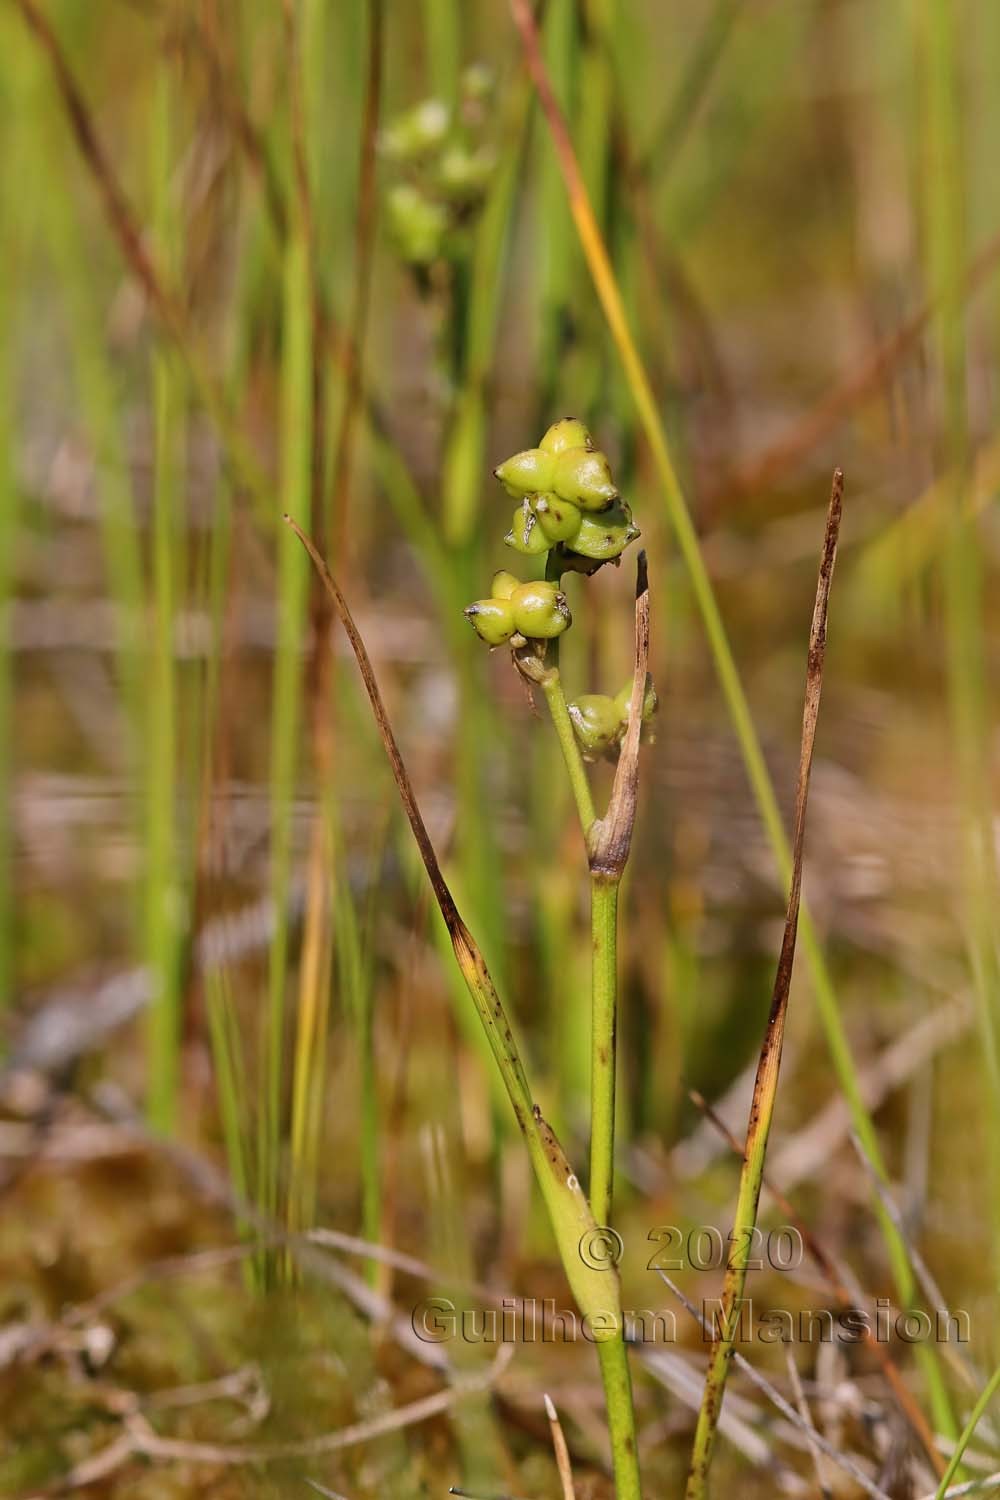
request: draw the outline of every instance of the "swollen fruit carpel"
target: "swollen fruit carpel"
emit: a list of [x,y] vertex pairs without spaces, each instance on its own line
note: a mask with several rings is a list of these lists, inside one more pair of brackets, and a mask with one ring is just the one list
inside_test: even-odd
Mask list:
[[552,544],[539,524],[538,519],[529,502],[526,498],[514,512],[510,529],[504,538],[506,544],[516,551],[527,556],[538,555],[549,550]]
[[534,448],[514,455],[496,468],[494,474],[514,498],[522,498],[550,490],[556,463],[554,456],[540,448]]
[[482,640],[492,647],[499,646],[509,641],[514,634],[516,629],[513,609],[509,600],[490,598],[475,601],[463,610],[466,617]]
[[529,639],[547,640],[561,635],[571,623],[571,616],[566,598],[554,583],[543,580],[521,584],[511,595],[509,602],[513,612],[513,618],[515,629]]
[[606,509],[618,498],[618,491],[612,480],[609,462],[603,453],[582,447],[564,449],[555,456],[550,485],[560,497],[587,511],[601,511]]

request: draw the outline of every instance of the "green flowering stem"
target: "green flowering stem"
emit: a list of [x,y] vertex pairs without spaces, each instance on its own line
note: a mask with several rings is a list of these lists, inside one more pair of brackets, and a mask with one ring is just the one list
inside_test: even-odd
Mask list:
[[545,697],[562,752],[570,784],[576,804],[584,840],[597,818],[586,770],[569,714],[558,668],[553,666],[543,673],[538,683]]
[[[613,1184],[613,1162],[615,1109],[617,987],[617,914],[620,879],[591,872],[592,981],[591,1068],[591,1133],[589,1195],[595,1219],[600,1226],[610,1225]],[[560,743],[585,842],[590,850],[590,834],[597,821],[589,780],[569,714],[558,670],[553,668],[545,673],[540,683]]]
[[[621,874],[611,876],[591,870],[592,985],[591,1069],[591,1143],[589,1191],[592,1210],[599,1226],[609,1225],[612,1205],[615,1110],[617,992],[617,911]],[[550,668],[538,682],[546,699],[562,752],[589,855],[591,833],[597,819],[586,769],[569,715],[558,669]]]
[[[640,553],[637,571],[635,630],[635,661],[628,727],[622,747],[608,811],[603,819],[596,819],[586,771],[567,708],[557,667],[550,668],[536,679],[546,697],[574,792],[587,848],[591,882],[592,968],[592,1029],[590,1211],[597,1226],[610,1226],[613,1195],[617,999],[618,995],[617,920],[619,890],[630,850],[637,800],[638,757],[647,674],[649,635],[648,591],[645,553]],[[616,1495],[619,1500],[642,1500],[633,1401],[624,1326],[611,1339],[597,1343],[611,1441]]]
[[591,885],[593,972],[592,1007],[591,1150],[590,1196],[597,1223],[609,1225],[612,1207],[615,1105],[617,990],[617,923],[618,893],[630,852],[637,806],[639,749],[647,678],[649,639],[649,603],[646,555],[640,551],[637,564],[634,669],[627,730],[622,743],[607,814],[592,825],[587,838]]
[[597,1347],[610,1434],[616,1500],[641,1500],[642,1493],[637,1454],[636,1430],[632,1388],[624,1330],[620,1330],[616,1338],[597,1342]]
[[[613,1155],[615,1112],[617,986],[617,921],[618,897],[623,869],[615,873],[591,870],[592,990],[591,1155],[590,1160],[590,1200],[597,1224],[610,1224],[613,1189]],[[597,820],[587,773],[569,714],[558,671],[552,668],[539,680],[562,750],[589,855],[592,853],[591,835]]]
[[[594,1225],[606,1231],[612,1211],[615,1107],[617,992],[617,917],[619,890],[629,853],[636,812],[639,744],[647,692],[649,620],[645,554],[640,554],[637,571],[634,674],[629,697],[602,748],[618,742],[621,722],[628,720],[607,815],[597,818],[582,751],[594,749],[585,716],[578,703],[571,718],[560,676],[559,637],[571,620],[560,582],[566,566],[588,571],[617,556],[639,534],[613,485],[606,456],[595,449],[584,425],[572,418],[549,427],[539,446],[514,455],[494,471],[509,493],[522,501],[506,539],[515,550],[529,556],[547,550],[544,581],[523,585],[503,570],[494,577],[490,600],[478,600],[465,611],[478,634],[492,647],[511,640],[515,665],[525,681],[543,692],[557,736],[580,821],[591,876],[592,984],[591,1156],[588,1212]],[[634,1411],[624,1325],[621,1318],[608,1339],[597,1340],[614,1466],[615,1493],[622,1500],[641,1500]],[[561,543],[572,536],[578,556],[575,563]],[[617,505],[612,526],[610,506]],[[585,526],[591,529],[581,544]]]
[[598,1225],[610,1225],[613,1194],[613,1165],[615,1116],[617,989],[617,919],[620,879],[591,874],[591,924],[592,928],[591,1127],[589,1192],[592,1211]]

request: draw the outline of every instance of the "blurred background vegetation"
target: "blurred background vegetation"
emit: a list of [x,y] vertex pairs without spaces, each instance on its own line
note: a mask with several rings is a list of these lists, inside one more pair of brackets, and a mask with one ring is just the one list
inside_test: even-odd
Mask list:
[[[641,428],[574,231],[556,161],[502,0],[7,0],[0,13],[0,998],[2,1017],[0,1316],[0,1493],[24,1495],[85,1468],[119,1433],[124,1391],[159,1432],[183,1441],[289,1443],[371,1419],[485,1369],[495,1349],[451,1346],[449,1371],[425,1367],[396,1327],[429,1283],[384,1259],[274,1249],[218,1265],[200,1251],[321,1225],[430,1262],[445,1294],[474,1282],[529,1296],[567,1297],[520,1149],[425,889],[355,672],[282,511],[313,532],[350,597],[448,876],[516,1018],[534,1085],[573,1160],[585,1156],[589,945],[578,834],[554,739],[500,652],[488,657],[460,615],[502,565],[510,507],[489,471],[568,411],[589,422],[641,527],[651,573],[658,738],[643,752],[639,823],[624,899],[619,1210],[626,1306],[677,1307],[646,1267],[654,1225],[729,1225],[738,1163],[688,1099],[696,1087],[741,1131],[780,938],[783,887]],[[786,816],[794,793],[805,647],[831,470],[845,468],[847,491],[807,842],[805,887],[842,1029],[906,1227],[951,1307],[970,1311],[972,1372],[894,1351],[917,1399],[945,1429],[1000,1357],[995,1299],[1000,1248],[1000,1003],[995,830],[1000,339],[1000,8],[970,0],[547,0],[540,13],[546,56],[652,385],[772,779]],[[426,1421],[339,1452],[255,1464],[125,1456],[91,1490],[105,1496],[294,1495],[310,1476],[351,1496],[557,1494],[541,1390],[564,1412],[581,1497],[610,1495],[600,1393],[590,1349],[522,1349],[494,1385]],[[853,1147],[811,966],[799,959],[771,1167],[807,1223],[872,1297],[900,1295],[867,1175]],[[862,1353],[794,1350],[817,1415],[890,1495],[923,1494],[928,1478],[877,1367]],[[631,561],[567,585],[578,622],[562,647],[568,690],[617,692],[631,665]],[[650,1494],[678,1492],[694,1416],[656,1371],[637,1365],[637,1404]],[[723,1443],[718,1484],[767,1496],[812,1470],[749,1405],[767,1463]],[[806,1273],[759,1277],[753,1295],[774,1306],[827,1305]],[[716,1296],[720,1273],[687,1267],[689,1296]],[[679,1342],[698,1371],[701,1335],[678,1309]],[[202,1386],[253,1367],[237,1396]],[[782,1351],[752,1349],[788,1390]]]

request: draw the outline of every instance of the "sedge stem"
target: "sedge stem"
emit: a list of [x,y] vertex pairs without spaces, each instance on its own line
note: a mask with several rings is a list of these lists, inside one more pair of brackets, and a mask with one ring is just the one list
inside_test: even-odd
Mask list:
[[636,1430],[631,1380],[623,1325],[613,1339],[599,1341],[597,1346],[610,1433],[616,1500],[641,1500],[642,1494],[637,1452]]
[[[620,881],[603,874],[591,874],[592,967],[592,1041],[590,1195],[591,1211],[598,1226],[609,1226],[612,1210],[615,1103],[617,990],[617,916]],[[597,1343],[611,1442],[616,1495],[619,1500],[641,1500],[641,1485],[637,1454],[635,1419],[624,1327],[613,1340]],[[597,819],[584,763],[569,716],[558,669],[549,669],[541,683],[561,747],[585,840]]]
[[540,682],[560,745],[585,840],[596,818],[596,814],[587,774],[569,715],[558,669],[553,668],[546,673]]
[[598,1226],[610,1226],[613,1195],[613,1168],[615,1112],[617,994],[617,921],[619,881],[594,875],[591,884],[592,967],[592,1039],[590,1178],[590,1198],[592,1211]]

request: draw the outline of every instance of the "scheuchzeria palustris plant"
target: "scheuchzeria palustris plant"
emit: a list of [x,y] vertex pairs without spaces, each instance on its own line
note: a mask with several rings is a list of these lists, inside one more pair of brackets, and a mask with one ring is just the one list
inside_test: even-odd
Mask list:
[[[617,985],[617,906],[635,818],[638,745],[656,708],[656,694],[644,667],[648,641],[648,600],[641,558],[637,596],[637,651],[634,677],[615,696],[589,692],[566,704],[559,666],[559,639],[572,623],[568,601],[560,586],[566,572],[590,575],[619,558],[640,533],[616,486],[606,454],[597,449],[585,425],[573,417],[552,424],[536,447],[516,454],[496,468],[496,477],[517,503],[505,541],[516,553],[546,561],[544,579],[523,581],[505,569],[494,574],[489,596],[472,602],[464,612],[477,633],[492,649],[506,644],[522,677],[545,697],[561,747],[584,838],[590,871],[592,940],[590,1168],[589,1207],[596,1225],[609,1227],[612,1213],[615,1104]],[[630,1379],[622,1337],[599,1347],[618,1495],[632,1500],[640,1491]],[[619,760],[611,802],[603,819],[597,816],[584,763],[603,757]],[[640,722],[629,735],[633,708]]]
[[[584,835],[590,877],[592,928],[591,1152],[588,1198],[531,1089],[511,1025],[478,945],[461,917],[440,868],[388,719],[369,657],[339,587],[317,549],[293,519],[285,517],[307,549],[351,643],[406,813],[464,980],[472,998],[517,1120],[547,1209],[567,1281],[597,1347],[605,1394],[617,1500],[641,1500],[635,1421],[618,1271],[613,1259],[596,1266],[585,1251],[612,1215],[617,987],[617,903],[635,822],[638,753],[644,720],[656,705],[648,677],[649,602],[644,555],[639,555],[635,601],[635,648],[632,686],[614,698],[587,694],[570,712],[563,695],[558,658],[559,637],[570,624],[569,609],[558,583],[571,568],[589,574],[618,557],[638,534],[611,478],[609,466],[581,423],[568,418],[548,430],[539,448],[517,456],[497,472],[521,503],[508,542],[517,550],[546,554],[546,579],[522,583],[507,572],[496,576],[491,597],[471,605],[466,614],[489,645],[508,644],[521,675],[544,694],[557,734]],[[617,756],[613,792],[604,817],[597,818],[583,758],[603,753]],[[561,538],[547,537],[538,517],[552,518],[558,510]]]

